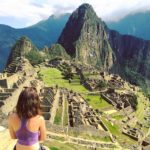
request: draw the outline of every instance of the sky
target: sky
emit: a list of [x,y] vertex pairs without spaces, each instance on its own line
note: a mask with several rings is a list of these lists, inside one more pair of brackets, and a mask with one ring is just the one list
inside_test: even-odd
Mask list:
[[46,19],[50,16],[54,14],[58,16],[64,13],[71,13],[82,4],[84,3],[88,3],[92,5],[97,14],[102,20],[107,21],[117,21],[121,19],[127,15],[132,13],[149,11],[150,9],[150,0],[0,0],[0,24],[4,24],[9,25],[16,28],[21,28],[29,26]]

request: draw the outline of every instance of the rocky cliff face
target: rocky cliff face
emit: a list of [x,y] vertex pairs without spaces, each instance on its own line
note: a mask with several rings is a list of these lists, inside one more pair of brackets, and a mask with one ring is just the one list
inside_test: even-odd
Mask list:
[[115,31],[108,29],[104,22],[99,19],[91,6],[87,4],[83,4],[71,15],[58,41],[66,50],[68,54],[69,54],[77,60],[94,66],[100,69],[107,70],[111,71],[111,72],[120,74],[120,75],[134,84],[141,85],[146,84],[150,78],[150,41],[146,41],[132,36],[126,35],[122,35]]
[[97,68],[109,70],[112,66],[114,61],[114,57],[113,52],[110,45],[108,41],[108,37],[105,30],[105,25],[97,16],[92,7],[88,4],[83,4],[76,10],[73,13],[70,17],[58,41],[66,50],[68,54],[69,54],[77,60],[83,62],[87,64],[90,64],[97,67]]
[[122,63],[137,72],[141,72],[142,74],[143,75],[149,78],[150,78],[150,68],[148,67],[150,64],[150,59],[149,61],[150,55],[150,41],[148,41],[131,36],[125,35],[120,35],[118,32],[114,31],[110,31],[109,34],[109,40],[111,44],[112,49],[114,50],[117,56],[119,62],[120,62],[121,65]]
[[118,32],[109,30],[109,41],[112,48],[116,56],[117,60],[117,65],[113,67],[115,72],[120,74],[125,77],[131,82],[139,85],[141,80],[142,81],[145,82],[145,79],[150,79],[150,41],[146,41],[142,39],[137,38],[132,36],[124,35],[120,35]]

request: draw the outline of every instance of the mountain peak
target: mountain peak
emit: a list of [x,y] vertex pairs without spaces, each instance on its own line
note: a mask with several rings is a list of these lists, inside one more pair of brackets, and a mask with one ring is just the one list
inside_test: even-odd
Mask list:
[[81,5],[80,4],[79,9],[92,9],[94,8],[90,5],[91,4],[85,3]]
[[74,17],[87,18],[98,18],[93,8],[90,4],[84,3],[86,4],[83,4],[73,12],[72,16]]
[[[112,67],[113,61],[112,50],[109,44],[107,35],[104,24],[98,17],[95,12],[92,6],[88,4],[83,4],[77,9],[76,9],[70,17],[58,41],[66,50],[68,54],[75,58],[75,60],[83,62],[87,64],[90,64],[99,68],[103,68],[107,69]],[[107,60],[109,60],[108,64]],[[103,43],[105,44],[100,44]]]

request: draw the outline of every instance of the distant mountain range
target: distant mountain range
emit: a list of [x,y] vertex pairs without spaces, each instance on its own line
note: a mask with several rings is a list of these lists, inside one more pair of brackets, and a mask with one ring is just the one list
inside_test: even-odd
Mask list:
[[8,57],[10,53],[11,48],[19,38],[25,35],[25,36],[29,37],[32,41],[39,49],[44,47],[45,45],[49,46],[57,41],[70,15],[71,14],[64,14],[64,15],[57,17],[53,15],[51,16],[46,20],[41,21],[38,23],[32,26],[25,28],[20,29],[16,29],[6,25],[0,25],[0,70],[1,72],[4,68],[7,61]]
[[[26,28],[18,29],[13,28],[9,26],[0,24],[0,71],[2,71],[3,70],[7,60],[10,53],[11,48],[19,38],[25,35],[25,36],[29,37],[36,46],[40,49],[47,45],[48,47],[52,45],[50,44],[56,43],[62,31],[70,16],[70,14],[65,14],[58,17],[54,16],[55,15],[50,16],[47,20],[40,21],[40,22],[32,26]],[[150,20],[150,12],[146,12],[144,13],[139,13],[132,15],[130,15],[117,22],[106,22],[107,26],[111,29],[115,30],[121,33],[122,34],[127,34],[136,36],[145,39],[150,39],[150,22],[147,20]]]
[[132,35],[137,37],[142,38],[146,40],[150,40],[150,11],[149,12],[139,13],[129,15],[122,19],[117,22],[106,22],[107,26],[111,29],[115,30],[121,33],[121,34],[125,34]]

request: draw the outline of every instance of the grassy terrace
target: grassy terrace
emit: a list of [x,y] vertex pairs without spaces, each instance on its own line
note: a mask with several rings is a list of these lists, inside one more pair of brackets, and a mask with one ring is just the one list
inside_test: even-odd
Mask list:
[[124,118],[124,116],[122,115],[115,115],[111,117],[115,119],[117,120],[120,120]]
[[79,145],[67,143],[63,143],[56,140],[51,140],[53,141],[48,142],[50,141],[45,142],[44,144],[48,146],[50,149],[51,150],[76,150],[80,149],[81,150],[86,150],[88,149],[84,147]]
[[63,87],[74,91],[82,94],[83,97],[88,100],[88,102],[94,109],[105,108],[112,107],[111,105],[101,98],[100,97],[99,95],[89,95],[86,93],[90,92],[84,87],[80,84],[80,80],[79,80],[78,76],[74,76],[74,77],[71,83],[68,82],[68,80],[63,79],[63,77],[61,73],[58,69],[54,68],[41,68],[40,72],[40,76],[44,82],[46,86],[53,86],[58,85],[59,87]]
[[113,108],[111,107],[113,106],[108,103],[102,98],[98,95],[84,95],[84,97],[88,102],[94,109],[101,109],[110,107]]
[[56,113],[55,119],[54,120],[54,124],[61,125],[62,121],[62,107],[63,106],[59,107]]
[[103,122],[107,127],[109,131],[112,135],[115,135],[118,141],[119,142],[124,143],[124,142],[129,144],[133,144],[136,142],[133,140],[127,136],[123,134],[122,133],[119,129],[120,129],[119,125],[115,124],[110,124],[112,123],[103,117],[101,118]]
[[112,123],[104,118],[101,118],[103,122],[107,127],[112,134],[117,135],[120,133],[119,128],[119,126],[115,124],[110,124]]
[[138,97],[138,104],[136,112],[136,115],[139,120],[143,120],[145,113],[144,107],[145,108],[149,106],[149,102],[145,101],[145,97],[144,97],[143,93],[139,92],[137,93]]
[[58,69],[54,68],[42,68],[40,72],[40,75],[43,80],[45,84],[45,85],[50,86],[52,86],[59,85],[57,86],[62,87],[75,91],[75,92],[84,93],[85,93],[89,91],[87,90],[81,85],[80,86],[79,80],[78,80],[75,78],[72,83],[69,83],[68,80],[63,79],[63,77],[61,73]]
[[[72,90],[81,94],[88,102],[94,109],[102,109],[113,108],[113,106],[108,103],[98,95],[88,95],[89,91],[83,87],[80,83],[78,76],[74,76],[74,77],[71,83],[68,82],[68,80],[63,79],[63,77],[58,69],[54,68],[41,68],[39,74],[46,86],[53,86],[57,85],[60,87],[64,87],[68,89]],[[115,124],[111,124],[109,121],[104,118],[102,118],[103,121],[111,133],[116,136],[119,142],[124,142],[132,144],[134,144],[135,141],[134,141],[121,133],[122,132],[118,129],[120,128],[119,126]],[[66,144],[58,142],[59,141],[51,141],[49,145],[50,149],[51,150],[67,150],[72,150],[77,149],[84,150],[85,148],[78,145],[74,145],[67,143]],[[90,139],[103,141],[108,142],[111,140],[109,138],[101,139],[97,139],[97,137],[87,137],[87,135],[75,135],[80,137]],[[65,107],[64,120],[63,125],[66,125],[68,122],[68,113],[66,113],[67,109],[66,110],[67,104],[65,100]],[[55,118],[55,123],[58,124],[62,121],[60,118],[60,114],[61,110],[58,110],[58,111]],[[118,114],[114,116],[114,119],[119,120],[124,116],[122,116]]]

